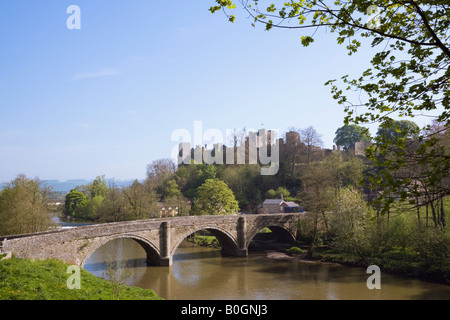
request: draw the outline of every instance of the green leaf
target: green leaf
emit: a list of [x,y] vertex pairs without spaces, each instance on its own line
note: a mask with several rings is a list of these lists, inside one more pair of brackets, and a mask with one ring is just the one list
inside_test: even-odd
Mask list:
[[301,42],[303,46],[307,47],[308,46],[315,41],[314,40],[311,36],[302,36],[301,38]]

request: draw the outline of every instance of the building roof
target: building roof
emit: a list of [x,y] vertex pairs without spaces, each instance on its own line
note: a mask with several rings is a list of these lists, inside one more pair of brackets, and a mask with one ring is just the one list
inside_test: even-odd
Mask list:
[[285,204],[286,203],[288,207],[299,207],[299,205],[294,202],[287,202],[286,200]]
[[269,205],[280,205],[284,204],[289,207],[299,207],[299,205],[294,202],[285,201],[282,199],[267,199],[263,202],[263,206],[264,204]]
[[281,205],[284,201],[285,200],[279,199],[267,199],[263,202],[263,206],[265,204]]

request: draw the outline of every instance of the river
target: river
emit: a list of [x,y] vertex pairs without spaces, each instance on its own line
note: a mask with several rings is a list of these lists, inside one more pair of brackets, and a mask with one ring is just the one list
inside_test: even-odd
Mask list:
[[302,300],[326,300],[337,299],[341,300],[402,299],[450,299],[450,286],[428,282],[401,276],[381,273],[381,289],[368,289],[366,283],[369,276],[363,268],[345,266],[333,263],[310,262],[293,259],[278,259],[264,253],[250,253],[248,257],[222,257],[219,250],[195,246],[186,241],[181,244],[175,253],[172,267],[147,267],[145,260],[145,251],[132,239],[120,239],[108,242],[93,254],[85,265],[85,269],[96,276],[104,276],[106,260],[124,260],[133,272],[126,284],[154,290],[160,297],[171,300]]

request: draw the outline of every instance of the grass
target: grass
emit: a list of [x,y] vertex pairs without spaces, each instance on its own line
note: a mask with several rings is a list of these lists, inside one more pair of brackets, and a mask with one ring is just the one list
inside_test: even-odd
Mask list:
[[188,239],[189,242],[192,242],[198,245],[205,247],[215,248],[220,249],[221,247],[219,242],[215,236],[201,235],[195,235],[195,236]]
[[297,255],[306,253],[306,251],[300,248],[294,246],[292,247],[285,252],[289,255]]
[[[67,285],[67,281],[72,274],[67,272],[69,265],[58,260],[53,259],[41,261],[13,258],[0,261],[0,300],[116,300],[113,289],[113,284],[109,281],[95,276],[82,269],[80,275],[80,289],[69,289]],[[158,300],[160,299],[155,292],[151,290],[128,286],[124,285],[119,296],[121,300]]]

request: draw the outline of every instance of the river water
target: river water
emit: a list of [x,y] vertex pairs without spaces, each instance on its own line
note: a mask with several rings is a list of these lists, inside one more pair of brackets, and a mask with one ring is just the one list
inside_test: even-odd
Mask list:
[[341,299],[364,299],[450,299],[450,286],[427,282],[406,277],[381,273],[381,289],[368,289],[366,283],[369,276],[363,268],[350,267],[332,263],[308,262],[297,260],[276,259],[265,253],[250,253],[248,257],[222,257],[219,250],[195,246],[185,241],[177,249],[171,267],[147,267],[145,259],[145,251],[132,239],[119,239],[110,242],[99,248],[89,259],[85,266],[86,270],[95,275],[103,277],[107,260],[125,261],[133,273],[126,284],[154,290],[160,297],[171,300],[229,300],[264,300]]

